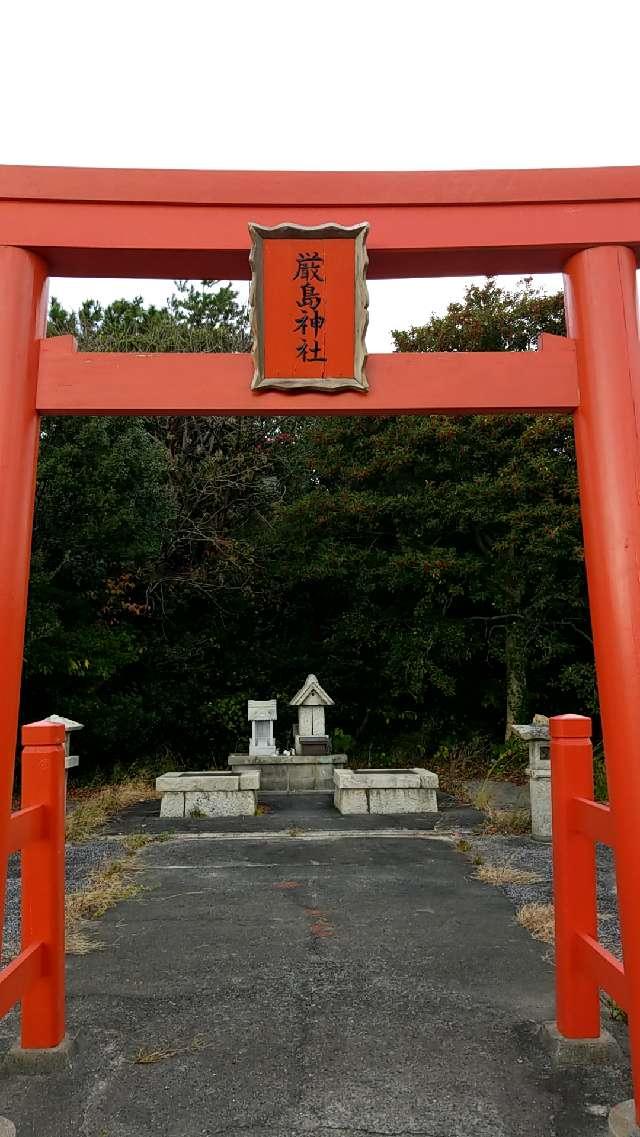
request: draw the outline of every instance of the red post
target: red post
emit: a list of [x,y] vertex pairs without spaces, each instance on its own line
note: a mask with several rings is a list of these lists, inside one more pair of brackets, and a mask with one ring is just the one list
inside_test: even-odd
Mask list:
[[597,939],[596,857],[594,843],[589,837],[573,830],[570,819],[570,801],[576,797],[593,798],[593,760],[591,740],[591,719],[582,716],[566,715],[550,719],[553,835],[553,874],[556,952],[556,1011],[558,1032],[568,1038],[597,1038],[600,1034],[600,1011],[599,990],[593,979],[577,967],[575,946],[577,933],[583,932]]
[[574,419],[585,553],[608,782],[615,841],[618,896],[624,964],[628,996],[629,1031],[636,1103],[640,1105],[640,906],[638,902],[640,810],[640,737],[636,726],[640,700],[640,441],[640,343],[638,336],[635,254],[629,248],[615,246],[590,248],[574,255],[565,266],[565,290],[569,334],[576,339],[580,400]]
[[45,972],[22,998],[22,1024],[21,1041],[23,1048],[50,1048],[58,1045],[65,1036],[65,947],[64,943],[65,849],[65,734],[64,725],[41,722],[24,726],[22,732],[22,807],[44,805],[47,816],[45,834],[41,840],[28,842],[22,852],[22,949],[41,941],[45,946]]
[[[4,911],[8,825],[12,795],[30,555],[36,465],[39,435],[39,419],[35,411],[40,337],[44,335],[46,322],[46,270],[39,258],[22,249],[2,246],[0,250],[0,913]],[[0,919],[0,947],[2,926]]]

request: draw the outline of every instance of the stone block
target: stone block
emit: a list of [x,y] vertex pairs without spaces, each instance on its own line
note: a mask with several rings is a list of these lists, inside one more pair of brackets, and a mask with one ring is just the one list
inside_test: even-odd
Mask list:
[[185,793],[184,817],[188,818],[196,813],[206,817],[233,816],[251,816],[255,814],[256,806],[256,796],[254,791],[248,790],[231,791],[223,790],[216,791],[198,791]]
[[218,790],[238,790],[238,777],[236,773],[220,773],[213,771],[187,771],[185,772],[169,772],[156,779],[156,789],[161,792],[174,791],[184,792]]
[[614,1106],[610,1111],[608,1121],[608,1125],[609,1133],[615,1137],[640,1137],[640,1127],[636,1124],[635,1109],[635,1101],[631,1099]]
[[381,770],[359,770],[357,771],[346,771],[345,775],[348,779],[344,784],[352,788],[367,789],[386,789],[390,790],[416,788],[420,787],[420,775],[412,770],[403,771]]
[[[367,812],[374,814],[394,814],[418,812],[438,812],[436,789],[439,785],[436,773],[420,768],[409,770],[334,770],[334,801],[341,812],[354,812],[349,807],[349,797],[344,795],[356,794],[365,795],[356,800],[361,802],[356,812],[366,812],[362,807],[363,800],[367,805]],[[348,808],[340,808],[343,800]]]
[[184,817],[185,801],[185,794],[181,792],[164,792],[162,796],[160,810],[160,817],[167,817],[180,818]]
[[[0,1068],[4,1074],[39,1075],[70,1070],[72,1063],[72,1059],[75,1048],[75,1041],[67,1035],[56,1047],[37,1049],[24,1049],[17,1041],[4,1056],[0,1063]],[[4,1136],[0,1130],[0,1137]]]
[[363,789],[344,789],[336,788],[334,792],[334,804],[341,814],[364,814],[368,813],[367,791]]
[[333,771],[332,767],[320,764],[316,764],[313,768],[315,773],[315,777],[313,789],[319,791],[332,792],[334,788],[333,777]]
[[577,1066],[604,1065],[614,1064],[620,1060],[621,1052],[618,1044],[609,1032],[603,1030],[598,1038],[574,1039],[561,1035],[554,1021],[542,1025],[540,1037],[544,1047],[550,1055],[554,1065],[561,1068]]
[[437,811],[436,791],[419,788],[407,787],[408,788],[380,789],[369,789],[369,813],[374,814],[394,814],[420,812],[432,812]]
[[347,760],[346,755],[294,755],[251,756],[244,754],[231,754],[227,761],[234,775],[257,770],[260,774],[259,789],[269,792],[286,792],[299,793],[320,791],[329,792],[333,791],[333,776],[334,768],[344,766]]
[[14,1124],[8,1119],[0,1116],[0,1137],[16,1137],[16,1129]]
[[414,768],[413,772],[419,775],[421,787],[427,789],[433,789],[437,790],[439,787],[439,778],[437,774],[424,768]]
[[257,770],[252,770],[239,774],[239,790],[259,790],[260,786],[260,772]]
[[302,764],[293,764],[288,767],[288,786],[289,792],[305,792],[314,790],[316,779],[316,766],[312,763],[306,763]]
[[260,766],[261,784],[261,789],[266,791],[277,792],[287,792],[289,787],[288,771],[288,767],[284,765],[280,765],[271,764]]

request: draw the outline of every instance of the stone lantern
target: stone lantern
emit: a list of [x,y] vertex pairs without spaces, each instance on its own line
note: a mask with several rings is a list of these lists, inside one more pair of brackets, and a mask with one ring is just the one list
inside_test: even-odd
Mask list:
[[309,674],[304,684],[291,701],[290,705],[298,708],[298,723],[294,731],[295,755],[328,755],[330,751],[330,740],[325,731],[325,707],[335,705],[333,701],[319,683],[315,675]]
[[78,722],[62,716],[54,714],[48,716],[46,721],[63,725],[65,729],[65,770],[79,766],[79,755],[71,755],[71,735],[77,731],[83,729],[84,724]]
[[249,756],[268,757],[276,754],[276,748],[274,736],[274,723],[277,719],[277,700],[260,701],[256,700],[248,700],[248,719],[252,725],[252,733],[249,745]]
[[549,720],[546,716],[535,715],[532,724],[513,724],[512,731],[529,744],[529,766],[527,770],[529,777],[532,827],[532,836],[540,840],[549,841],[552,837],[552,809]]
[[68,773],[70,769],[79,767],[79,756],[71,753],[71,742],[73,733],[84,728],[84,724],[56,714],[51,714],[45,721],[63,725],[65,729],[65,742],[64,746],[65,758],[65,810],[66,808],[66,798],[68,782]]

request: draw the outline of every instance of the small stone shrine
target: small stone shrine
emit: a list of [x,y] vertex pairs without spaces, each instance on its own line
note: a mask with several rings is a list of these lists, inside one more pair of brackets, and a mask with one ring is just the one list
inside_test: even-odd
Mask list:
[[330,753],[330,738],[325,732],[325,707],[335,705],[333,701],[320,685],[314,674],[309,674],[303,686],[290,702],[290,706],[298,708],[298,724],[294,731],[294,747],[296,755],[321,755]]
[[248,719],[252,725],[252,733],[249,745],[249,756],[267,757],[276,754],[276,746],[274,736],[274,723],[277,719],[277,700],[262,701],[248,700]]
[[248,700],[248,717],[252,724],[252,734],[248,754],[230,754],[228,760],[229,765],[236,775],[259,770],[261,791],[300,792],[333,791],[333,769],[345,766],[347,759],[345,754],[331,754],[330,739],[325,730],[325,707],[335,705],[314,675],[310,674],[289,705],[298,708],[298,722],[294,729],[294,752],[280,753],[276,750],[273,735],[273,724],[277,718],[276,700],[261,702]]

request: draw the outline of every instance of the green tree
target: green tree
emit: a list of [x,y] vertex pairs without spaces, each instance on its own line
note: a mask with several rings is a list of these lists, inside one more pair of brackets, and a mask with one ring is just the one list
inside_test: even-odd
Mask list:
[[[349,727],[362,742],[385,739],[387,747],[406,734],[408,747],[437,745],[442,736],[482,729],[496,735],[533,709],[559,709],[559,705],[593,706],[593,682],[570,420],[561,417],[499,416],[324,419],[306,423],[296,444],[299,494],[278,506],[273,539],[290,550],[286,559],[269,552],[278,577],[281,640],[300,667],[312,662],[353,707]],[[422,327],[394,333],[397,348],[405,351],[528,350],[540,332],[563,332],[562,297],[542,295],[529,281],[510,292],[489,281]]]
[[[238,718],[238,696],[232,714],[229,701],[240,683],[246,685],[247,655],[239,650],[254,599],[253,547],[245,532],[254,514],[269,508],[274,490],[268,423],[252,419],[171,416],[137,418],[45,419],[39,468],[24,689],[25,714],[65,709],[88,723],[85,745],[98,759],[133,758],[165,748],[210,756],[217,740]],[[247,315],[232,288],[205,281],[201,287],[180,283],[165,307],[145,306],[141,299],[117,301],[105,307],[89,299],[74,313],[52,301],[48,334],[73,334],[84,351],[236,351],[248,347]]]

